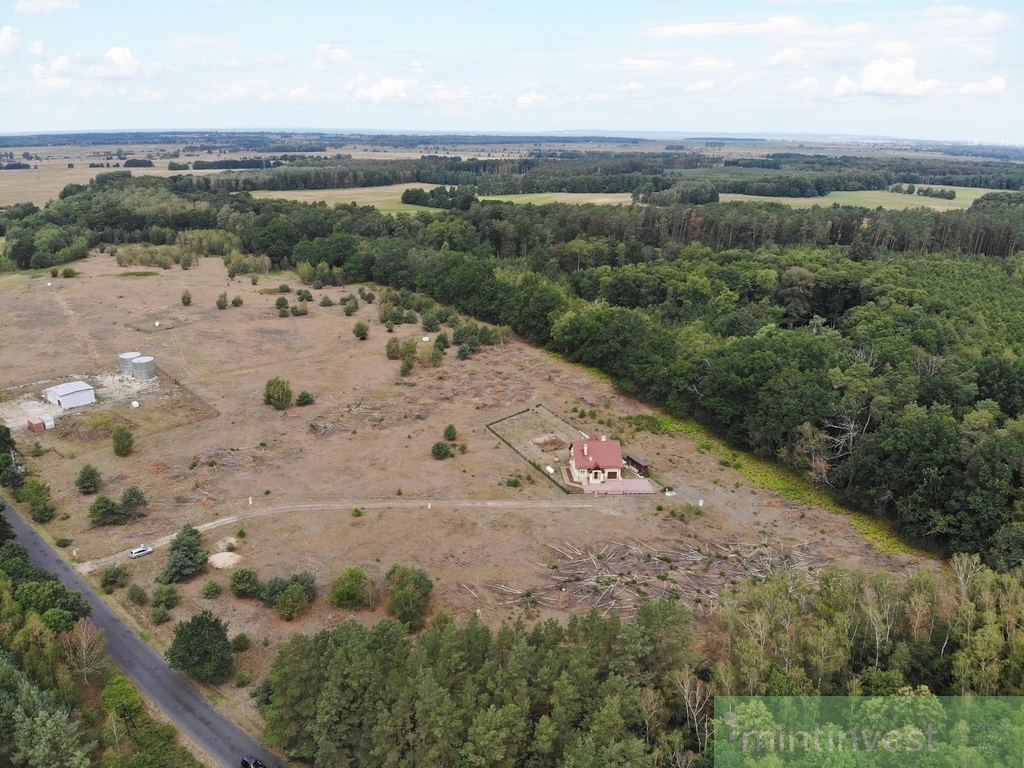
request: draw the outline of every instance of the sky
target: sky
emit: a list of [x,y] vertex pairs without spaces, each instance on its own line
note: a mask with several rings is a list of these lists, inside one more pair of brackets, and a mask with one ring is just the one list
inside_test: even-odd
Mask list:
[[688,2],[517,0],[347,1],[167,0],[0,0],[0,133],[100,130],[281,129],[543,133],[555,131],[853,135],[1024,144],[1024,2],[997,0],[979,5],[941,5],[913,0],[735,0]]

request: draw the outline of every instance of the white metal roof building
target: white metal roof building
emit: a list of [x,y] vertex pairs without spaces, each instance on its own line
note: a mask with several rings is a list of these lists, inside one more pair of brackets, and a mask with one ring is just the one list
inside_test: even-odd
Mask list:
[[94,388],[83,381],[76,381],[61,384],[48,388],[44,392],[47,401],[64,409],[76,407],[96,402]]

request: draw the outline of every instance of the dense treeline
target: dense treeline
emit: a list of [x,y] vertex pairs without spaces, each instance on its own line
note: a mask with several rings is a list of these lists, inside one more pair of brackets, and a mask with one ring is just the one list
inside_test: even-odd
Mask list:
[[297,635],[281,649],[259,694],[269,741],[312,766],[458,765],[491,766],[711,766],[715,752],[710,720],[715,695],[896,695],[913,689],[917,694],[1015,696],[1024,692],[1024,663],[1019,652],[1024,639],[1024,571],[998,575],[973,556],[957,555],[943,574],[927,568],[896,576],[882,570],[871,574],[829,566],[812,577],[798,569],[740,583],[720,596],[705,622],[692,629],[689,610],[669,600],[642,604],[631,624],[593,611],[561,625],[552,619],[529,628],[520,621],[491,632],[474,617],[460,627],[445,615],[412,643],[396,622],[384,621],[369,629],[352,619],[312,637]]
[[[195,160],[192,164],[194,170],[228,170],[247,169],[276,168],[282,165],[281,161],[261,158],[245,158],[239,159]],[[127,161],[124,166],[128,167]]]
[[955,550],[990,554],[994,542],[1017,518],[1022,488],[1022,423],[1024,296],[1019,250],[1024,242],[1024,193],[987,194],[964,211],[888,211],[836,206],[798,210],[774,204],[715,204],[667,207],[522,206],[490,202],[436,214],[385,216],[369,207],[312,205],[235,195],[176,192],[177,179],[128,179],[110,173],[39,210],[30,205],[7,210],[7,253],[20,266],[46,266],[92,244],[143,241],[223,254],[232,274],[259,267],[252,253],[276,268],[306,264],[299,272],[323,283],[370,281],[427,293],[437,300],[610,373],[622,388],[681,415],[693,415],[730,440],[806,472],[854,506],[887,517],[906,533]]

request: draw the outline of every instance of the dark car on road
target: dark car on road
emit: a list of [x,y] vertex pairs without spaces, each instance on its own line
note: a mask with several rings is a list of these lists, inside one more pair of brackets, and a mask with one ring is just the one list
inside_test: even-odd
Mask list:
[[241,764],[242,768],[266,768],[266,766],[258,759],[252,756],[246,756],[242,759]]

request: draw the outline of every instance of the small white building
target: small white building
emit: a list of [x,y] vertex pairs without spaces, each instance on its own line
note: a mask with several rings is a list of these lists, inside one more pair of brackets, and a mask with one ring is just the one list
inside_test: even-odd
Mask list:
[[94,387],[82,381],[75,381],[57,385],[46,389],[44,395],[47,401],[58,406],[63,409],[78,407],[96,402]]

